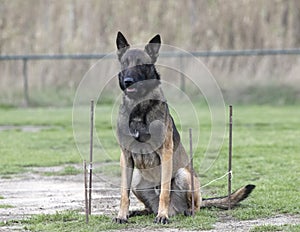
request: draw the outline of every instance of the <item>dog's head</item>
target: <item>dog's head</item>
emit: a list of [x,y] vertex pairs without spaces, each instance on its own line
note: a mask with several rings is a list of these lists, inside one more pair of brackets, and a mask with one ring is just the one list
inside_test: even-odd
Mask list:
[[156,70],[154,65],[158,57],[161,43],[161,39],[159,35],[154,36],[145,47],[144,50],[140,49],[131,49],[129,44],[122,33],[118,32],[116,41],[117,49],[118,49],[117,54],[119,61],[121,65],[121,71],[119,74],[119,83],[120,87],[129,98],[137,98],[142,97],[152,90],[160,84],[160,77]]

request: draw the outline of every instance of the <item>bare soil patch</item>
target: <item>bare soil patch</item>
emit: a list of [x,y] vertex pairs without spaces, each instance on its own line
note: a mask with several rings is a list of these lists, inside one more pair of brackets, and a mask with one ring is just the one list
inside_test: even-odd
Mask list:
[[[14,207],[10,208],[0,208],[0,221],[23,219],[29,216],[37,214],[52,214],[60,211],[69,210],[78,210],[84,212],[84,192],[83,175],[46,176],[41,173],[57,172],[61,171],[65,167],[51,167],[49,168],[33,168],[32,171],[24,174],[15,175],[8,179],[0,179],[0,194],[4,199],[0,200],[0,205],[10,205]],[[119,206],[119,201],[120,197],[119,190],[103,182],[94,180],[93,185],[94,190],[92,195],[93,199],[92,210],[93,214],[104,214],[112,215],[116,214]],[[142,207],[136,198],[132,198],[131,203],[133,207]]]
[[18,126],[12,125],[0,125],[0,133],[1,131],[14,130],[19,130],[23,132],[38,132],[42,130],[52,129],[54,127],[50,126],[45,126],[29,125],[22,125]]
[[[0,221],[4,222],[10,220],[24,219],[36,214],[51,214],[65,210],[78,210],[84,213],[84,196],[83,175],[61,176],[45,176],[40,173],[55,171],[54,172],[60,171],[64,167],[52,167],[50,168],[35,168],[24,174],[16,175],[8,179],[0,179],[0,194],[4,199],[0,199],[0,205],[10,205],[14,207],[10,208],[0,208]],[[223,231],[247,231],[256,226],[269,224],[273,225],[296,224],[300,223],[300,215],[279,215],[275,217],[245,221],[241,221],[225,216],[221,216],[214,229],[208,232]],[[97,214],[116,215],[119,205],[119,191],[115,187],[111,188],[103,182],[95,181],[93,185],[96,189],[93,193],[93,214]],[[132,196],[131,203],[131,208],[140,208],[143,206]],[[0,231],[20,231],[20,227],[0,227]],[[154,231],[183,231],[178,229],[157,229]],[[143,229],[139,229],[138,232],[143,231]],[[137,231],[132,229],[129,231]]]

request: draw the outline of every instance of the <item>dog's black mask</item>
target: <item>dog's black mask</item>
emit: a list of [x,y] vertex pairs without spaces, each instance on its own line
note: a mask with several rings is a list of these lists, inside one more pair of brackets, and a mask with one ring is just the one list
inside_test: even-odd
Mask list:
[[156,62],[161,42],[160,37],[161,36],[157,35],[146,45],[144,50],[138,49],[129,49],[130,46],[125,38],[121,32],[119,32],[116,41],[118,50],[117,54],[119,60],[121,64],[121,71],[118,76],[119,78],[119,83],[120,87],[128,97],[133,98],[137,98],[142,97],[146,95],[160,84],[160,77],[155,68],[154,63]]
[[119,74],[119,83],[120,87],[128,97],[135,98],[144,96],[159,85],[160,83],[160,77],[155,68],[153,64],[145,64],[141,65],[137,65],[133,67],[126,69],[122,70]]

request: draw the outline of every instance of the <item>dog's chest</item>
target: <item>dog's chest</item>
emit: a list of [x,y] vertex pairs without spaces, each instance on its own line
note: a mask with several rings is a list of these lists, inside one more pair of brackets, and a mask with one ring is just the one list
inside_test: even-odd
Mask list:
[[132,159],[133,157],[135,167],[139,169],[147,169],[156,167],[160,165],[160,159],[158,155],[154,151],[153,153],[145,154],[141,154],[133,153],[132,155]]

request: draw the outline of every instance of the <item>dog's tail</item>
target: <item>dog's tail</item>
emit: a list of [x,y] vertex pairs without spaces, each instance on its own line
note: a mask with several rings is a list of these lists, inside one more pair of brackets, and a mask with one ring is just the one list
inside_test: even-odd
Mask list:
[[[232,208],[238,205],[238,203],[247,198],[255,187],[255,185],[253,185],[249,184],[237,190],[233,193],[230,196],[230,205]],[[214,207],[222,209],[228,209],[229,207],[229,199],[228,195],[223,197],[210,198],[202,199],[202,200],[200,208],[209,208]]]

